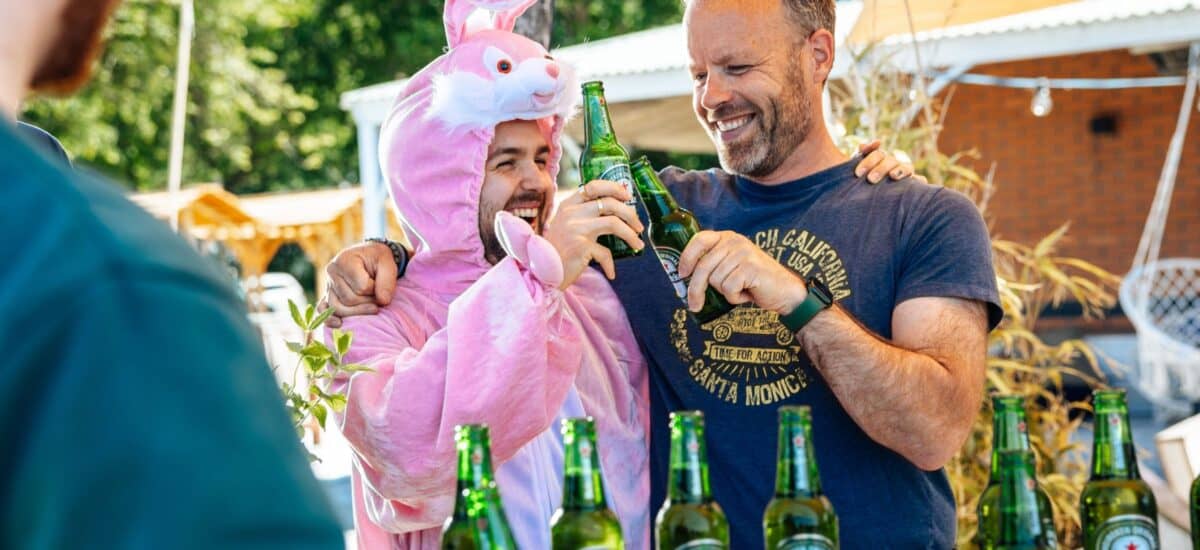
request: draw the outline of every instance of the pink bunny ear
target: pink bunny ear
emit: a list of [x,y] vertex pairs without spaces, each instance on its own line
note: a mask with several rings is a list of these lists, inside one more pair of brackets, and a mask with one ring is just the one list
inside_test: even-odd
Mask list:
[[443,16],[447,39],[447,42],[450,48],[454,48],[465,39],[467,32],[467,22],[470,15],[475,9],[474,1],[469,0],[446,0]]
[[516,20],[531,6],[538,0],[494,0],[489,2],[483,1],[479,3],[484,4],[503,5],[495,8],[489,8],[495,12],[494,24],[496,28],[503,30],[510,31],[514,29]]
[[468,20],[476,9],[485,9],[495,13],[492,23],[493,27],[501,30],[512,31],[518,17],[538,0],[446,0],[444,11],[444,21],[447,37],[448,45],[452,48],[465,40],[468,34]]

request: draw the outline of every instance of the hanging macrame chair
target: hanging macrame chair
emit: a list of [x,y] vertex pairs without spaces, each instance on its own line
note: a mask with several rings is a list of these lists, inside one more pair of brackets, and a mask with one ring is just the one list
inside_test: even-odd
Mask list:
[[1191,44],[1184,96],[1176,128],[1171,140],[1155,196],[1130,273],[1123,279],[1119,293],[1121,306],[1137,332],[1138,360],[1134,370],[1136,388],[1167,413],[1190,414],[1192,402],[1200,401],[1200,258],[1181,258],[1159,259],[1159,252],[1191,112],[1195,107],[1196,88],[1200,77],[1200,42]]

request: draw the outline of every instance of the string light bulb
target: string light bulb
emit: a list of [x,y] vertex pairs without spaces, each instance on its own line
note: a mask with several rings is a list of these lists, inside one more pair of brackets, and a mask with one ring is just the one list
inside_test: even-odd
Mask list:
[[1038,80],[1038,85],[1031,103],[1031,111],[1034,116],[1039,117],[1045,117],[1052,111],[1053,105],[1053,101],[1051,97],[1049,79],[1043,77]]

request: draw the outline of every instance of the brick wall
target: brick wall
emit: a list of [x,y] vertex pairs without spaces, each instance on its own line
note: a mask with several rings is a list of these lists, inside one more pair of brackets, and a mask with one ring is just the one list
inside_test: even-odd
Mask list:
[[[1120,275],[1130,266],[1151,203],[1182,100],[1183,87],[1118,90],[1051,91],[1054,104],[1051,115],[1039,119],[1030,113],[1032,91],[985,86],[959,85],[954,90],[940,144],[946,153],[976,146],[983,156],[976,166],[983,174],[994,161],[998,189],[990,207],[993,234],[1030,245],[1065,221],[1073,223],[1063,252],[1089,260]],[[1179,256],[1200,257],[1200,111],[1193,110],[1162,248],[1161,257]],[[976,67],[972,72],[1003,76],[1045,77],[1115,77],[1158,76],[1149,58],[1122,50],[1083,55],[1049,58]],[[1100,114],[1115,114],[1117,121],[1116,135],[1091,134],[1089,120]]]

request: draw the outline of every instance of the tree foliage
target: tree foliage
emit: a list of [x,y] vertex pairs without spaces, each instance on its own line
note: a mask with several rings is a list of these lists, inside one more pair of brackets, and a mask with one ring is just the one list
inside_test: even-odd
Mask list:
[[[261,0],[210,0],[197,4],[185,156],[185,178],[190,181],[219,181],[236,191],[260,182],[294,179],[306,159],[306,113],[317,107],[314,99],[295,90],[277,64],[277,53],[246,39],[250,29],[281,29],[304,13],[294,4]],[[177,40],[178,6],[173,2],[131,0],[122,4],[108,30],[108,46],[92,82],[83,92],[67,99],[45,99],[32,102],[23,117],[59,136],[77,161],[82,161],[142,190],[165,187]]]
[[[321,187],[357,181],[358,161],[354,123],[338,103],[343,92],[411,74],[445,50],[441,1],[313,0],[207,0],[195,3],[196,25],[190,77],[184,173],[184,182],[217,181],[234,193]],[[107,31],[108,45],[89,87],[68,99],[48,98],[31,101],[22,117],[58,135],[77,162],[94,167],[139,190],[162,189],[166,184],[179,14],[178,0],[125,0]],[[557,0],[551,43],[558,47],[678,21],[682,9],[678,0]]]
[[571,45],[679,22],[683,12],[683,3],[678,0],[556,0],[554,24],[551,35],[551,42],[556,47]]

